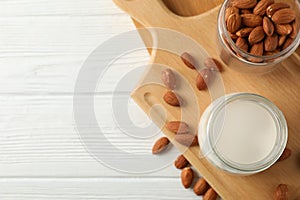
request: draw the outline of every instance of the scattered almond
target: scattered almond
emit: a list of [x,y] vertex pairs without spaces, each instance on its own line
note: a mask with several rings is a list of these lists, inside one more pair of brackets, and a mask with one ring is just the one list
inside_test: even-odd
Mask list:
[[210,69],[206,68],[202,70],[201,70],[196,79],[196,85],[199,90],[204,90],[208,87],[207,86],[211,80],[212,76],[212,71]]
[[281,184],[277,186],[274,197],[274,200],[288,200],[288,186],[285,184]]
[[204,200],[216,200],[218,196],[218,195],[214,189],[213,188],[209,188],[207,192],[204,194],[203,199]]
[[233,0],[232,3],[233,6],[241,9],[247,9],[255,7],[256,3],[257,5],[257,0]]
[[187,167],[183,169],[181,173],[181,180],[183,185],[186,189],[191,187],[191,186],[193,182],[194,177],[194,173],[192,169],[189,167]]
[[187,147],[197,146],[198,144],[198,140],[197,136],[194,135],[190,133],[186,134],[178,134],[175,136],[175,140],[179,143]]
[[195,69],[196,67],[195,62],[193,58],[189,53],[186,52],[182,54],[181,57],[181,58],[185,65],[191,69]]
[[152,152],[153,154],[157,154],[161,152],[167,148],[170,142],[168,139],[169,138],[163,137],[161,138],[155,142],[154,147],[153,145]]
[[236,32],[236,35],[239,37],[248,37],[253,29],[254,28],[248,27],[244,27],[246,28],[241,28],[240,30]]
[[216,59],[214,58],[209,58],[211,57],[207,58],[204,61],[204,66],[212,71],[217,71],[221,72],[223,71],[223,67],[221,63]]
[[295,21],[296,15],[296,14],[294,10],[290,8],[283,8],[285,9],[281,9],[275,12],[272,16],[272,21],[276,23],[277,24],[284,24],[291,23],[294,19]]
[[266,12],[267,16],[270,18],[272,17],[275,12],[281,9],[288,8],[289,8],[291,7],[287,4],[283,2],[278,2],[280,3],[275,3],[270,5],[270,6],[267,7]]
[[289,35],[293,30],[293,29],[292,25],[288,24],[276,24],[275,27],[276,32],[280,35]]
[[263,20],[263,18],[261,16],[253,14],[242,14],[241,16],[242,20],[242,24],[245,26],[252,27],[262,26]]
[[175,75],[171,69],[166,69],[161,72],[161,77],[162,81],[167,88],[172,90],[176,88],[176,79]]
[[243,50],[247,52],[248,52],[249,47],[245,38],[243,38],[241,37],[237,39],[236,43],[237,47],[238,47]]
[[227,30],[231,33],[235,33],[241,26],[242,20],[240,15],[236,13],[233,13],[235,14],[231,14],[228,18],[227,21],[226,25],[227,23]]
[[180,121],[173,121],[166,123],[166,128],[170,131],[174,133],[179,134],[188,133],[190,131],[189,128],[188,124],[184,122]]
[[267,17],[264,17],[263,20],[263,27],[264,31],[267,35],[268,36],[272,36],[274,32],[274,25],[271,20]]
[[284,151],[278,160],[278,162],[283,161],[287,159],[291,156],[292,152],[291,149],[287,148],[286,147]]
[[171,91],[167,91],[169,92],[166,92],[163,98],[166,103],[172,106],[179,107],[181,105],[182,101],[180,97],[178,95]]
[[187,159],[182,155],[181,155],[175,160],[174,164],[177,169],[183,169],[189,165],[189,163]]
[[253,46],[253,44],[261,42],[264,38],[265,37],[265,33],[263,27],[261,26],[257,26],[259,27],[254,28],[251,32],[248,39],[251,46],[252,44]]
[[276,34],[271,35],[273,36],[269,36],[265,39],[264,46],[265,51],[275,51],[278,45],[278,35]]
[[265,13],[268,6],[274,3],[274,0],[262,0],[258,2],[253,11],[254,14],[263,16]]
[[200,178],[196,183],[193,190],[194,190],[194,193],[199,196],[200,195],[204,195],[210,187],[208,183],[204,180],[206,179]]

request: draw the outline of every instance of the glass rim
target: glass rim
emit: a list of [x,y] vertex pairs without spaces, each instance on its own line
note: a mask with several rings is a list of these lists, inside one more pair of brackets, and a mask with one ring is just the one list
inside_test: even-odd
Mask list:
[[[221,40],[224,46],[226,46],[234,57],[248,64],[253,64],[259,66],[264,66],[269,64],[271,62],[252,62],[248,60],[249,58],[267,60],[275,60],[275,59],[289,55],[289,52],[291,55],[293,51],[297,49],[297,48],[300,43],[300,30],[299,30],[297,35],[293,42],[285,49],[276,54],[272,55],[268,55],[258,56],[251,54],[239,48],[234,42],[230,36],[228,31],[227,30],[225,19],[225,11],[229,4],[231,0],[225,0],[222,5],[220,10],[218,14],[218,23],[221,24],[222,31],[221,29],[220,31],[220,26],[218,26],[218,30],[219,34],[218,33],[219,40]],[[224,32],[226,38],[226,42],[224,41],[225,39],[221,35],[222,32]],[[237,52],[239,54],[246,58],[243,59],[236,55]],[[278,61],[272,62],[275,63],[279,63],[281,59],[276,60]],[[299,6],[298,4],[299,12],[300,12],[300,4]],[[299,0],[297,0],[298,3],[299,4]],[[230,39],[228,41],[227,38],[228,38]],[[221,23],[220,22],[221,19]]]
[[[246,93],[235,93],[237,94],[226,95],[221,102],[220,102],[215,106],[210,115],[208,121],[207,129],[208,141],[214,154],[218,157],[218,159],[229,167],[244,173],[256,173],[264,170],[268,168],[274,164],[279,158],[283,152],[287,143],[288,136],[288,132],[287,123],[283,114],[276,105],[266,98],[256,94]],[[245,100],[249,101],[250,100],[259,103],[262,107],[266,108],[271,115],[274,120],[276,124],[277,134],[276,141],[271,152],[263,159],[255,163],[247,164],[241,164],[232,162],[222,156],[215,147],[216,142],[214,138],[213,139],[212,128],[214,121],[219,113],[227,104],[237,100]]]

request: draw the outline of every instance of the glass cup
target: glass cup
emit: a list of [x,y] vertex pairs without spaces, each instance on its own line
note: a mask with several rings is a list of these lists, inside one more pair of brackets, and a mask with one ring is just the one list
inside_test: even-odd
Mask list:
[[215,166],[220,169],[233,174],[242,175],[251,175],[265,170],[272,166],[279,158],[283,152],[287,144],[288,134],[287,122],[283,114],[275,104],[263,97],[255,94],[243,93],[237,93],[224,96],[216,100],[206,109],[201,118],[198,131],[198,138],[201,150],[200,157],[205,157]]
[[[218,30],[219,52],[220,56],[224,62],[230,67],[240,72],[261,73],[265,73],[271,71],[279,66],[280,62],[281,62],[295,52],[300,43],[300,30],[292,43],[285,49],[276,54],[272,55],[256,56],[249,53],[239,48],[231,38],[226,26],[225,17],[226,10],[229,6],[232,0],[225,0],[221,7],[218,17]],[[275,2],[283,2],[287,3],[296,11],[298,24],[300,21],[300,5],[299,0],[275,0]]]

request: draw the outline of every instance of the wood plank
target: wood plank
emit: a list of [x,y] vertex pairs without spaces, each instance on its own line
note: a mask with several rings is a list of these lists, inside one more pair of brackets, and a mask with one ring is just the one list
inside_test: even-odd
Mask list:
[[[121,176],[131,176],[130,174],[124,173],[119,173],[97,162],[82,144],[77,131],[78,127],[86,127],[84,134],[89,133],[90,142],[93,142],[93,137],[100,133],[92,131],[98,124],[75,124],[73,114],[73,95],[13,95],[0,96],[0,127],[1,131],[0,142],[0,176],[3,177],[34,177],[54,177],[61,176],[66,177]],[[109,149],[111,144],[125,151],[135,154],[144,154],[154,158],[151,154],[151,149],[154,142],[161,134],[154,135],[151,137],[143,139],[137,139],[124,134],[123,129],[134,130],[135,126],[146,126],[152,122],[147,117],[136,104],[131,104],[129,111],[134,123],[120,128],[118,123],[116,123],[112,114],[111,105],[112,95],[104,93],[95,97],[96,110],[95,111],[98,122],[108,140],[99,143],[99,150],[104,151],[106,147]],[[162,158],[170,161],[169,166],[166,166],[162,171],[158,171],[151,175],[146,172],[145,176],[177,176],[178,173],[173,166],[173,161],[179,153],[174,147],[171,152],[163,155],[157,160],[158,164]],[[128,96],[121,92],[115,100],[117,104],[127,101]],[[86,109],[85,100],[90,95],[82,95],[83,103],[79,105],[80,109]],[[134,157],[128,159],[129,164]],[[140,134],[145,136],[145,132]]]
[[[1,1],[0,12],[0,17],[16,17],[33,16],[37,17],[42,16],[82,16],[80,17],[88,16],[92,16],[96,15],[101,16],[109,15],[114,16],[118,15],[118,18],[120,18],[120,15],[126,15],[122,11],[115,6],[112,1],[106,1],[84,0],[76,0],[72,2],[66,1],[54,0],[50,1],[44,0],[37,1],[33,0],[12,0],[8,1]],[[101,23],[97,25],[101,25]]]
[[0,195],[1,200],[53,200],[51,199],[60,200],[77,200],[81,199],[96,200],[113,200],[117,199],[128,200],[130,199],[135,200],[145,199],[146,200],[180,200],[184,199],[188,200],[197,199],[203,199],[196,196],[191,190],[184,190],[178,178],[167,179],[163,178],[130,178],[124,179],[114,178],[110,179],[104,178],[94,179],[24,179],[20,180],[4,179],[6,180],[1,179],[0,184],[1,188]]
[[[74,89],[78,74],[84,62],[90,54],[87,52],[77,56],[75,52],[69,57],[65,57],[63,54],[59,55],[51,56],[47,53],[44,55],[39,56],[38,53],[31,53],[27,57],[22,57],[23,51],[18,57],[16,53],[11,53],[4,58],[0,59],[0,69],[3,73],[0,74],[0,94],[48,94],[70,94],[74,93]],[[113,91],[116,85],[120,80],[121,77],[132,70],[140,67],[144,68],[148,60],[148,56],[146,51],[136,52],[123,58],[120,58],[118,62],[108,67],[109,70],[103,76],[97,92],[109,92]],[[18,70],[15,70],[14,66],[18,66]],[[138,82],[138,77],[136,77],[136,82]],[[67,45],[62,45],[62,47],[67,46]],[[57,50],[59,48],[53,48]]]
[[[26,93],[30,94],[41,93],[73,93],[76,79],[79,71],[85,61],[91,53],[100,45],[112,37],[125,31],[130,31],[135,29],[128,16],[114,5],[111,1],[78,0],[74,2],[70,2],[54,0],[49,2],[44,0],[37,2],[33,0],[14,0],[10,1],[0,1],[0,26],[1,30],[6,30],[0,33],[0,40],[2,45],[0,45],[0,93]],[[119,76],[127,70],[133,69],[133,67],[145,65],[149,58],[146,53],[140,52],[134,52],[119,60],[113,66],[116,70],[111,71],[106,80],[102,88],[106,91],[111,91]]]

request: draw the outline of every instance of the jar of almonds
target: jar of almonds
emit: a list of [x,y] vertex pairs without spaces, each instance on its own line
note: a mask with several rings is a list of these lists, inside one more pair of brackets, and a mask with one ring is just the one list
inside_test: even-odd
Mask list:
[[218,35],[220,43],[220,56],[227,65],[239,71],[246,72],[259,72],[264,73],[272,70],[279,66],[282,61],[292,55],[300,44],[300,34],[299,30],[300,24],[300,5],[299,0],[225,0],[220,10],[218,18]]

